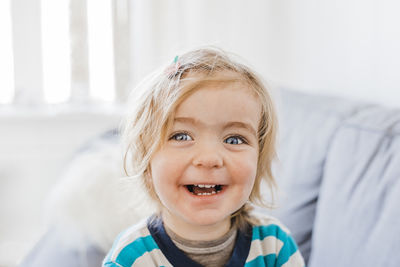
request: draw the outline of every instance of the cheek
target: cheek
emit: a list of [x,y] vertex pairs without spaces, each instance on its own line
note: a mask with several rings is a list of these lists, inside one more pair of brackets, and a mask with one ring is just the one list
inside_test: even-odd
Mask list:
[[155,186],[163,186],[171,184],[175,184],[174,180],[178,178],[181,171],[180,168],[180,159],[175,156],[167,151],[161,151],[156,153],[150,163],[151,169],[151,175],[153,182]]
[[170,190],[163,190],[171,183],[168,179],[169,175],[168,174],[169,169],[168,166],[171,166],[170,165],[168,161],[165,157],[161,156],[163,155],[159,152],[153,156],[153,158],[150,163],[151,169],[150,181],[148,182],[152,183],[153,189],[159,200],[161,201],[162,205],[165,205],[165,197],[164,192]]
[[235,175],[233,176],[237,177],[239,183],[243,184],[246,187],[251,189],[253,186],[257,172],[257,156],[251,154],[246,157],[240,157],[236,162],[234,169]]

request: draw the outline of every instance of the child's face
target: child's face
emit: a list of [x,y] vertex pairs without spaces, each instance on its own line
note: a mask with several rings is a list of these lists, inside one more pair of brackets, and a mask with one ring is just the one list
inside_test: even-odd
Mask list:
[[192,226],[211,226],[221,224],[225,224],[230,221],[230,215],[239,209],[248,199],[253,187],[257,171],[258,151],[258,142],[257,131],[261,115],[261,104],[245,83],[231,83],[206,85],[198,89],[181,103],[176,110],[172,128],[168,133],[168,140],[154,156],[151,161],[151,174],[155,190],[163,206],[162,214],[170,220]]

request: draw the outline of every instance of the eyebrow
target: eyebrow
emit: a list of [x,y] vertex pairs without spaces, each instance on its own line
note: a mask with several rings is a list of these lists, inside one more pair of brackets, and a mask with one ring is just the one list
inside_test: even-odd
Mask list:
[[[242,128],[248,130],[248,131],[255,136],[257,136],[257,132],[256,131],[252,125],[248,123],[236,121],[232,121],[225,124],[223,127],[224,130],[228,128]],[[178,122],[190,124],[194,125],[199,124],[205,124],[193,118],[189,117],[176,117],[175,119],[174,117],[174,122]]]
[[252,125],[247,123],[241,122],[228,122],[224,127],[224,129],[231,128],[241,128],[246,129],[250,132],[255,136],[257,136],[256,130],[251,126]]

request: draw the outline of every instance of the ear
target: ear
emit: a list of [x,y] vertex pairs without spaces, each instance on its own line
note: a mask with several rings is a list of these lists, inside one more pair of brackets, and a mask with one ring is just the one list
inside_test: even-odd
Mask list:
[[144,182],[145,186],[148,191],[150,195],[152,195],[154,191],[153,179],[151,174],[151,170],[150,165],[145,171],[143,174]]
[[144,173],[143,175],[145,187],[149,195],[152,199],[157,201],[158,203],[162,203],[161,202],[158,197],[154,187],[153,180],[151,173],[151,169],[149,166],[148,168]]

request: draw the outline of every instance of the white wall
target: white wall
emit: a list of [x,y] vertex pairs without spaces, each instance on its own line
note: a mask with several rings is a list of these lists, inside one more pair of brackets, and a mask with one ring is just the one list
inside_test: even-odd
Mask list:
[[397,12],[400,8],[400,2],[391,0],[355,0],[323,1],[295,1],[281,1],[277,10],[278,15],[274,21],[277,29],[268,36],[274,43],[275,47],[267,52],[270,58],[269,70],[270,76],[279,83],[303,90],[333,94],[400,107],[400,26],[400,17]]
[[288,0],[277,1],[271,0],[252,0],[248,1],[230,0],[213,1],[179,0],[166,1],[158,0],[134,1],[131,9],[133,13],[132,30],[132,41],[134,48],[132,55],[134,81],[136,82],[146,73],[165,60],[172,60],[178,51],[202,44],[215,44],[237,53],[246,59],[268,80],[279,86],[289,87],[298,90],[337,95],[391,106],[400,107],[400,51],[400,17],[397,13],[400,8],[400,2],[392,0],[342,0],[334,1],[306,0],[302,1]]

